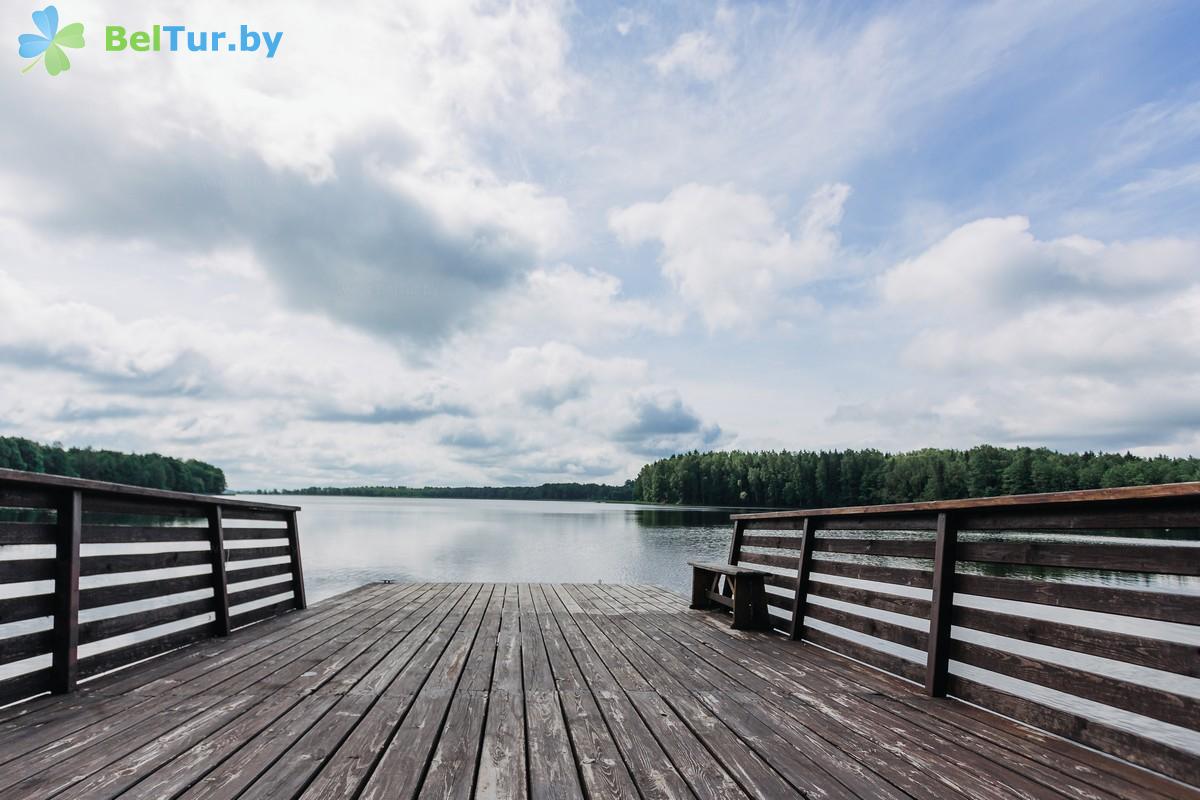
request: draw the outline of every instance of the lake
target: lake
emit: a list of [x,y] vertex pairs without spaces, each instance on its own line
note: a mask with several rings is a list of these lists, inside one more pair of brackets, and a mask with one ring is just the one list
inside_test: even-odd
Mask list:
[[603,582],[657,585],[684,594],[690,591],[689,559],[725,560],[731,532],[730,510],[580,502],[338,497],[318,496],[267,498],[252,496],[245,498],[301,505],[300,529],[306,588],[311,603],[372,581],[561,582]]

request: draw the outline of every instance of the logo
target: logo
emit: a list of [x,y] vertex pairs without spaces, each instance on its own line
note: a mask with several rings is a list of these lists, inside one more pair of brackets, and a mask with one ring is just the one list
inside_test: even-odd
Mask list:
[[222,31],[209,31],[189,30],[185,26],[155,24],[150,29],[130,32],[123,26],[110,25],[105,28],[105,51],[118,52],[127,50],[138,53],[151,53],[168,52],[173,53],[188,52],[240,52],[253,53],[262,50],[268,59],[274,59],[284,32],[257,31],[241,24],[239,32],[235,34]]
[[51,5],[40,11],[35,11],[31,17],[40,34],[23,34],[19,36],[19,55],[23,58],[31,58],[36,59],[21,71],[23,75],[35,67],[39,61],[43,62],[48,73],[53,77],[70,68],[70,62],[62,47],[77,49],[84,47],[84,29],[82,23],[75,23],[68,25],[60,30],[58,13],[55,6]]

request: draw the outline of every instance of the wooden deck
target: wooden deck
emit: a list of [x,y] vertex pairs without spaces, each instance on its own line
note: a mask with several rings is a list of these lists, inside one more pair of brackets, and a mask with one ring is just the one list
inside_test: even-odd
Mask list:
[[684,599],[657,588],[607,585],[374,584],[82,685],[74,695],[48,696],[0,712],[0,798],[280,798],[297,797],[422,798],[745,798],[1188,798],[1200,793],[1146,771],[953,700],[925,697],[920,688],[815,646],[775,634],[730,631],[726,616],[687,610]]

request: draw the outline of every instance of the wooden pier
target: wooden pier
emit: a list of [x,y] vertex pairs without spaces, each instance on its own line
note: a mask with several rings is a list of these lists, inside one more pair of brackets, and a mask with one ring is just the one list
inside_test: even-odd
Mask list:
[[724,617],[688,610],[682,597],[651,587],[599,585],[373,584],[332,599],[84,685],[76,694],[43,698],[0,713],[0,796],[16,798],[285,798],[289,797],[682,798],[1155,798],[1200,797],[1200,792],[966,704],[926,697],[920,687],[816,647],[764,632],[732,631]]
[[[0,609],[0,703],[24,700],[0,709],[0,798],[769,798],[1200,799],[1200,591],[1200,546],[1159,531],[1200,528],[1200,484],[736,516],[726,565],[701,564],[691,602],[658,587],[593,584],[372,584],[307,607],[295,508],[0,471]],[[723,607],[742,608],[735,630]]]

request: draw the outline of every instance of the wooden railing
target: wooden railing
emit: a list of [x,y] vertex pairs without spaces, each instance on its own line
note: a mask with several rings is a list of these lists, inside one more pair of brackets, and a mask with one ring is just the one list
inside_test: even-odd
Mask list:
[[924,685],[929,696],[952,695],[1195,785],[1200,784],[1200,606],[1200,483],[1048,494],[735,515],[729,562],[766,569],[772,624],[784,632]]
[[267,504],[0,469],[0,650],[0,705],[44,692],[70,693],[79,681],[208,637],[227,635],[235,629],[306,604],[295,507]]

